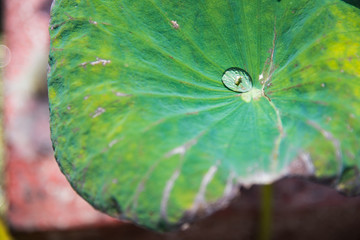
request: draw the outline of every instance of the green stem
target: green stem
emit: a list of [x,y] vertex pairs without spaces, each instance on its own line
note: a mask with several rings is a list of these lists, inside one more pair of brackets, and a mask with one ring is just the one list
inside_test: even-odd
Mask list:
[[260,240],[267,240],[271,239],[271,235],[272,211],[272,206],[273,186],[271,185],[263,185],[261,188],[261,205],[260,222],[258,231],[258,235],[257,239]]

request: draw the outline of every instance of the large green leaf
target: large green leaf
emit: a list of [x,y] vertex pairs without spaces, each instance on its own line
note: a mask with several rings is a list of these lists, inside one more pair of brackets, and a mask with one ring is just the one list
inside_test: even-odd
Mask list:
[[[357,194],[359,187],[357,169],[360,163],[360,14],[359,9],[339,0],[226,0],[177,0],[57,0],[52,8],[49,89],[52,139],[57,159],[63,171],[77,192],[94,206],[111,215],[125,218],[152,229],[168,228],[210,213],[225,206],[239,192],[239,186],[257,183],[269,183],[283,176],[290,175],[314,176],[318,179],[335,179],[331,183],[339,189]],[[247,72],[253,83],[242,88],[240,83],[222,82],[224,72],[230,76],[226,69],[239,68]]]

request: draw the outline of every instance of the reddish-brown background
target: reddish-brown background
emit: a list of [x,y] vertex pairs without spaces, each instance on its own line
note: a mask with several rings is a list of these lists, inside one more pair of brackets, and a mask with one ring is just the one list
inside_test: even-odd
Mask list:
[[[200,221],[185,231],[160,234],[145,230],[130,224],[124,224],[95,210],[75,193],[60,172],[53,155],[49,134],[46,80],[47,59],[49,46],[48,28],[50,0],[5,0],[5,44],[10,48],[12,55],[11,62],[4,70],[4,122],[6,150],[6,196],[8,201],[7,222],[15,239],[172,239],[258,239],[262,213],[261,202],[261,187],[255,186],[249,189],[242,189],[241,194],[228,208]],[[274,184],[273,189],[270,234],[267,239],[360,239],[360,197],[350,198],[342,196],[330,188],[312,183],[301,179],[292,178],[282,180]]]
[[47,0],[6,0],[5,5],[4,33],[6,46],[11,50],[11,62],[4,70],[4,91],[5,95],[4,118],[6,149],[6,190],[9,207],[7,214],[11,227],[18,230],[28,230],[67,229],[73,227],[117,223],[117,221],[95,210],[74,192],[60,171],[54,158],[50,140],[48,106],[46,88],[46,81],[47,59],[49,47],[48,25],[49,21],[49,12],[51,1]]

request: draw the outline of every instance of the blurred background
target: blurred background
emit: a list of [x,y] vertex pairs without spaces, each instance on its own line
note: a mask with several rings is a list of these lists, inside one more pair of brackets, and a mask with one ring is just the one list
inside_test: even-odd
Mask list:
[[0,119],[2,123],[0,130],[0,240],[11,239],[187,239],[360,239],[360,197],[347,198],[327,187],[296,178],[283,179],[268,187],[255,186],[249,189],[242,189],[240,198],[234,200],[227,209],[218,212],[206,219],[200,221],[185,231],[162,234],[152,232],[128,223],[124,223],[103,214],[94,209],[74,192],[60,171],[54,158],[50,140],[48,102],[46,83],[47,63],[49,47],[48,25],[50,16],[49,12],[52,0],[1,0],[0,43],[0,88],[1,110]]

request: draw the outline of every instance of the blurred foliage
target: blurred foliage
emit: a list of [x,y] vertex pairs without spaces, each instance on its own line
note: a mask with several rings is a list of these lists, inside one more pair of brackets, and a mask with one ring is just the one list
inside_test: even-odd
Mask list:
[[[5,154],[4,149],[4,145],[3,138],[4,140],[3,132],[4,134],[3,127],[3,68],[0,67],[0,217],[4,214],[5,210],[5,199],[3,190],[4,188],[4,177],[3,179],[4,173],[3,175],[4,167],[4,163],[5,157],[4,159]],[[1,46],[3,42],[2,37],[0,34],[0,44]],[[0,60],[1,59],[5,56],[0,56]],[[3,54],[2,51],[0,54]]]

